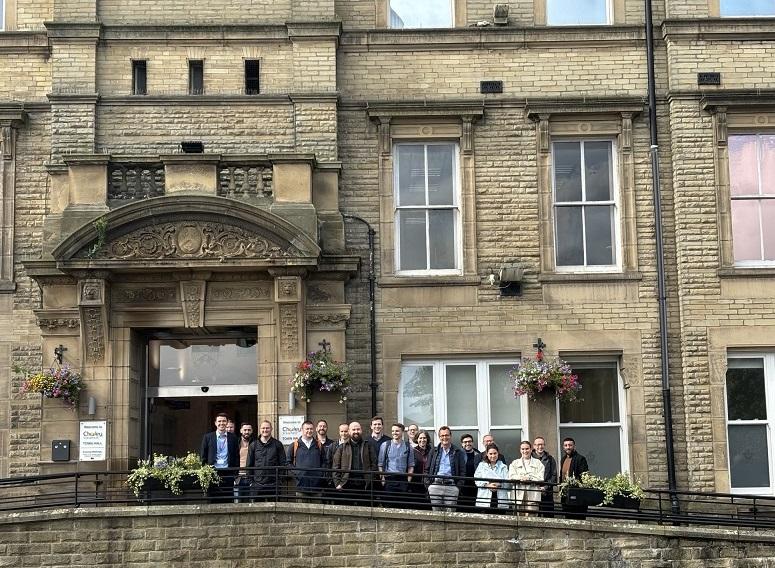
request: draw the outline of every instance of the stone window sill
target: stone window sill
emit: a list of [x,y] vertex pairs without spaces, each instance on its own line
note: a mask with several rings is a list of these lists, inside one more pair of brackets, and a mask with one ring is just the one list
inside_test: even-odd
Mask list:
[[766,267],[732,267],[722,268],[717,271],[719,278],[771,278],[775,277],[775,267],[770,266]]
[[539,275],[538,281],[542,283],[582,283],[605,282],[638,281],[642,280],[642,273],[638,272],[624,272],[622,273],[543,273]]
[[385,288],[411,287],[456,286],[479,286],[482,282],[480,277],[476,275],[456,275],[454,276],[390,276],[382,277],[379,281],[380,287]]

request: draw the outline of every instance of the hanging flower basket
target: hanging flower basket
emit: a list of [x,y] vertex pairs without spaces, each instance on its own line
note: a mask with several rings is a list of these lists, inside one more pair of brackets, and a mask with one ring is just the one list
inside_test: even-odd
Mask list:
[[346,363],[334,360],[328,351],[322,349],[315,352],[310,352],[305,360],[300,362],[294,375],[290,380],[291,391],[303,397],[309,403],[313,391],[338,393],[340,397],[339,403],[344,403],[351,388],[351,381],[349,367]]
[[23,394],[32,393],[38,393],[47,398],[58,398],[73,409],[77,407],[81,392],[84,386],[81,374],[65,363],[64,365],[47,369],[35,373],[22,369],[15,369],[26,376],[19,391]]
[[566,362],[558,358],[551,360],[546,360],[540,350],[534,358],[523,358],[520,364],[509,371],[509,376],[513,381],[514,397],[527,395],[529,399],[534,401],[538,399],[538,395],[544,391],[552,393],[559,401],[566,402],[577,400],[581,385],[577,376]]

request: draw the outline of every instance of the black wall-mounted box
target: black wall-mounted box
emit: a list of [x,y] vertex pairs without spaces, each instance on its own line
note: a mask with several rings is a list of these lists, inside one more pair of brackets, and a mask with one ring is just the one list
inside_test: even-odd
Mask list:
[[52,461],[70,461],[70,454],[71,440],[52,440]]

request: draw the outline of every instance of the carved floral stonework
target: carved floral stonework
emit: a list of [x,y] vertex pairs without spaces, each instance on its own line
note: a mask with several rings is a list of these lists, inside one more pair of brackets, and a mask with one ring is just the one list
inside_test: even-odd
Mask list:
[[87,358],[89,361],[96,362],[101,361],[104,356],[105,347],[104,338],[104,326],[102,318],[102,309],[98,307],[83,308],[83,326],[84,340]]
[[[146,260],[180,258],[189,259],[233,259],[240,258],[263,259],[277,259],[290,257],[291,253],[283,247],[264,238],[239,227],[213,222],[197,222],[164,223],[136,230],[108,243],[95,254],[94,258],[131,259]],[[83,250],[78,254],[83,257],[88,256],[88,250]]]
[[207,296],[209,301],[230,301],[235,300],[239,301],[250,300],[268,300],[271,296],[271,289],[267,284],[260,286],[238,287],[209,287]]
[[73,329],[78,328],[80,321],[78,318],[40,318],[38,321],[38,325],[43,329],[49,330],[49,331],[62,328]]
[[328,313],[324,314],[309,314],[306,316],[306,320],[308,328],[319,328],[338,327],[347,322],[350,317],[348,313]]
[[129,288],[113,289],[113,301],[117,303],[129,304],[136,303],[161,302],[175,302],[177,297],[176,288],[166,287],[145,287],[141,288]]
[[189,281],[180,283],[183,306],[185,323],[186,327],[191,328],[202,327],[204,324],[204,301],[206,290],[206,281]]
[[295,276],[285,276],[276,278],[277,289],[277,301],[292,301],[294,302],[299,301],[299,293],[300,287],[299,278]]
[[299,330],[297,314],[297,304],[281,304],[279,307],[280,331],[280,337],[281,349],[290,359],[298,355],[299,337]]
[[80,281],[80,286],[81,290],[80,295],[80,305],[103,305],[104,291],[105,284],[103,280],[96,279],[92,280]]

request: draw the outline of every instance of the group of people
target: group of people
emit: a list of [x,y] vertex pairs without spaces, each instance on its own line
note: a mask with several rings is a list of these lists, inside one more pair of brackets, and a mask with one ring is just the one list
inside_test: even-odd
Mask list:
[[215,420],[215,431],[204,435],[200,450],[200,458],[220,471],[221,483],[217,489],[221,496],[234,494],[236,499],[248,497],[254,499],[282,494],[287,471],[293,477],[297,498],[337,501],[346,500],[365,504],[376,495],[383,505],[418,506],[428,504],[435,510],[471,510],[475,508],[501,511],[515,508],[521,514],[541,513],[550,516],[554,508],[553,486],[571,476],[578,477],[588,469],[587,460],[575,450],[575,442],[571,437],[563,439],[563,455],[558,469],[556,459],[546,451],[544,437],[520,442],[520,456],[509,463],[489,433],[483,437],[483,451],[476,450],[473,435],[462,434],[459,447],[453,444],[451,428],[443,426],[437,431],[438,443],[432,447],[430,435],[416,425],[392,424],[389,436],[384,431],[384,420],[377,415],[370,420],[370,434],[364,437],[362,425],[358,421],[338,424],[338,439],[328,438],[328,423],[324,420],[304,421],[299,437],[286,447],[274,437],[272,424],[267,420],[261,422],[256,437],[251,424],[242,423],[238,433],[229,431],[229,417],[220,413]]

